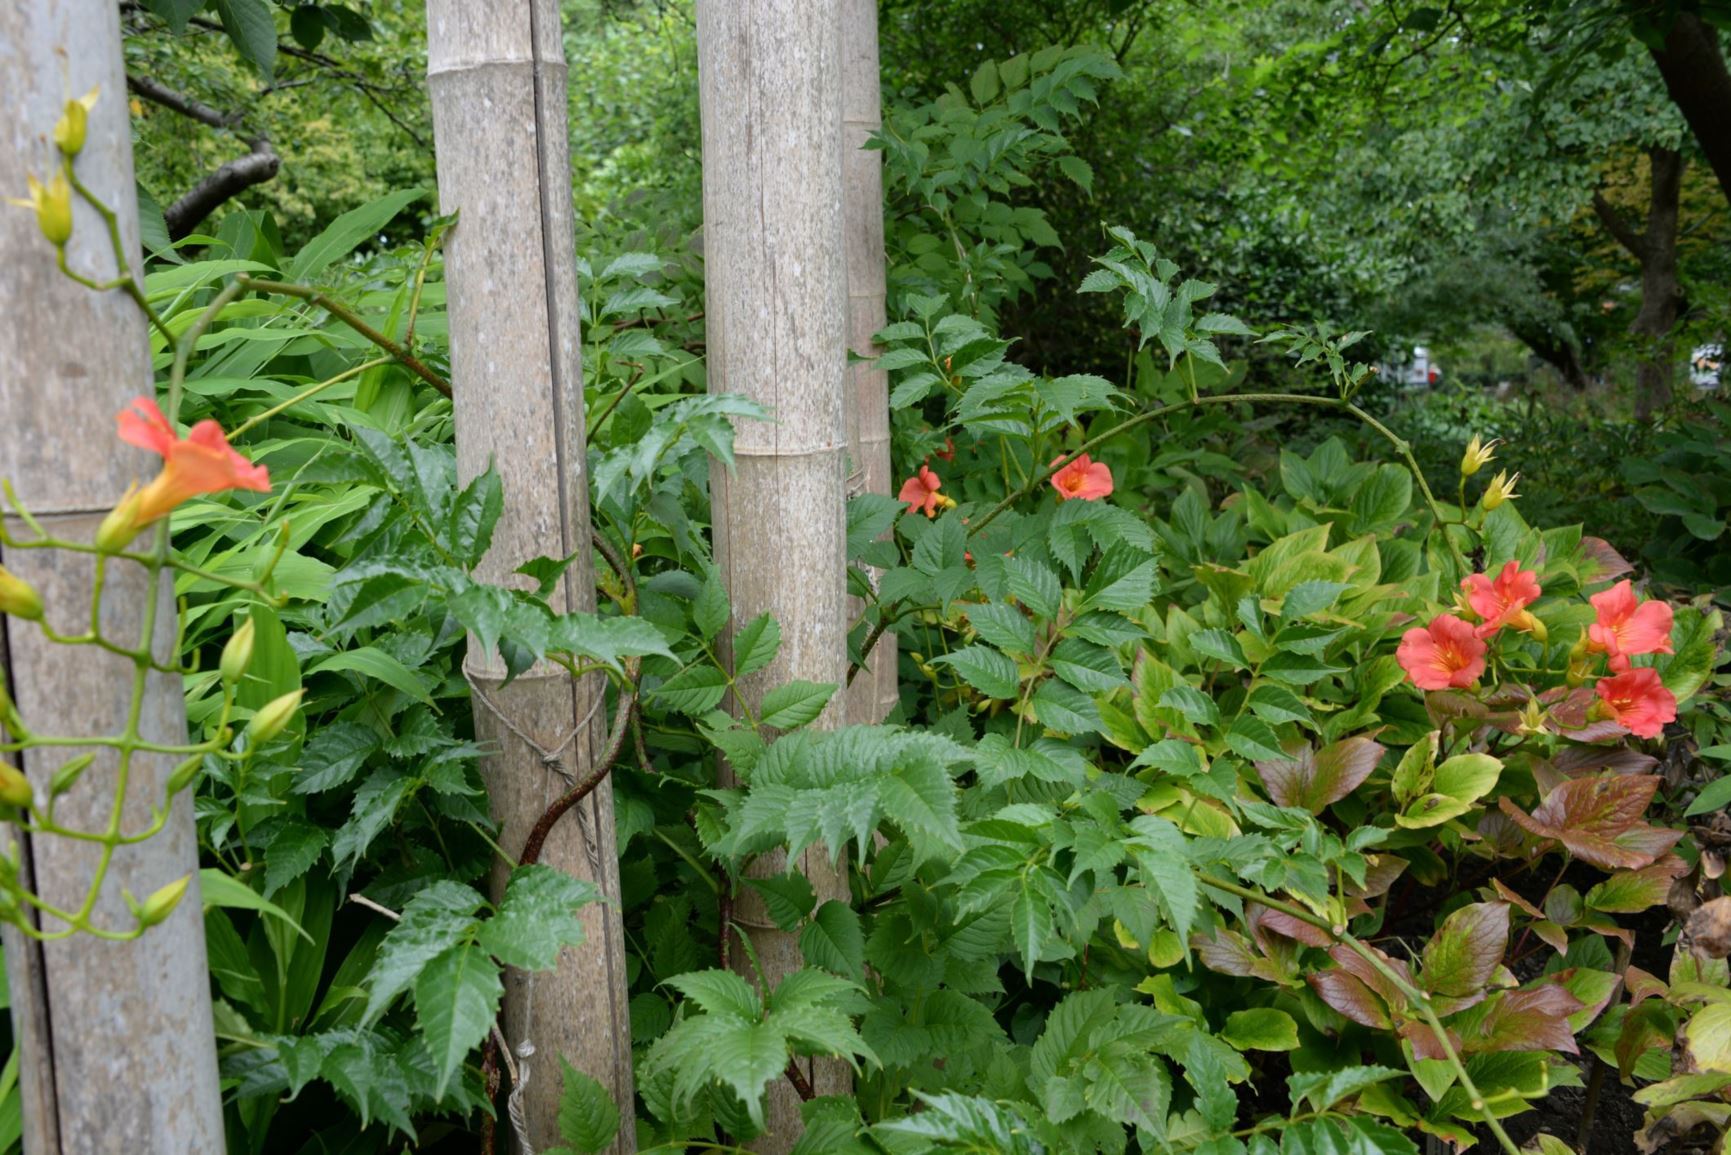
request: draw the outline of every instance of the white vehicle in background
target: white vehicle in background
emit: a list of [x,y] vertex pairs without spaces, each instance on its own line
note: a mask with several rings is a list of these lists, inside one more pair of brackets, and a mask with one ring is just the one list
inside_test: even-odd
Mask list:
[[1428,347],[1416,346],[1411,351],[1411,358],[1403,364],[1385,364],[1380,371],[1385,379],[1406,389],[1421,389],[1436,386],[1441,380],[1441,372]]
[[1721,375],[1724,362],[1724,347],[1716,342],[1696,347],[1692,352],[1689,369],[1690,380],[1697,389],[1707,390],[1718,388],[1721,382]]

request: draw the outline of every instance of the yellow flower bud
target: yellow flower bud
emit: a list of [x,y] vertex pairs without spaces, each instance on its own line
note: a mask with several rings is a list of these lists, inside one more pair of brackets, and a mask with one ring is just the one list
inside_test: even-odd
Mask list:
[[1506,471],[1499,471],[1486,490],[1481,499],[1481,505],[1487,512],[1495,509],[1507,500],[1517,497],[1515,486],[1518,481],[1519,473],[1509,476]]
[[256,629],[250,616],[247,621],[236,631],[225,646],[220,661],[220,673],[224,682],[231,685],[237,683],[250,665],[253,656]]
[[41,621],[43,614],[43,603],[37,591],[27,583],[0,566],[0,613],[32,621]]
[[247,728],[247,735],[252,746],[260,746],[279,735],[294,717],[299,708],[301,699],[305,692],[304,688],[280,696],[259,709],[254,715]]
[[28,808],[34,800],[34,791],[29,781],[21,771],[7,763],[0,762],[0,803],[17,808]]
[[165,885],[152,893],[138,909],[137,916],[141,927],[150,927],[162,923],[173,913],[189,887],[191,875],[188,874],[175,881]]
[[69,158],[76,157],[83,148],[86,138],[88,114],[98,99],[100,86],[95,86],[82,98],[67,101],[64,112],[54,129],[53,139],[62,154]]
[[95,546],[103,552],[112,553],[123,551],[134,540],[143,527],[140,521],[140,492],[135,485],[105,518],[99,527],[95,539]]
[[71,190],[63,174],[57,173],[45,188],[33,175],[27,177],[30,195],[28,199],[8,198],[10,203],[35,210],[41,232],[57,247],[62,247],[70,237],[73,227]]
[[1476,474],[1482,467],[1493,459],[1496,446],[1500,444],[1500,439],[1494,439],[1487,444],[1481,442],[1480,436],[1475,434],[1467,446],[1460,465],[1460,472],[1463,477],[1470,477]]

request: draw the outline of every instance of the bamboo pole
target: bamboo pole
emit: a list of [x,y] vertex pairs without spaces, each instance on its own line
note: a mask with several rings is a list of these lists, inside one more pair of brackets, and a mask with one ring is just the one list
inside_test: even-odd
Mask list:
[[[595,605],[566,116],[566,80],[559,7],[555,0],[429,0],[429,72],[441,206],[462,215],[448,242],[446,270],[459,471],[465,480],[494,465],[504,485],[505,509],[478,577],[493,583],[524,583],[514,568],[535,556],[579,554],[555,594],[555,609],[592,610]],[[605,780],[551,831],[540,861],[597,884],[609,901],[585,910],[586,943],[564,953],[554,973],[506,975],[505,1038],[514,1049],[533,1043],[525,1102],[530,1141],[537,1150],[556,1145],[561,1056],[608,1088],[626,1121],[609,1152],[635,1151],[629,1019],[611,783]],[[503,663],[472,646],[466,667],[475,691],[477,732],[499,751],[482,763],[504,846],[515,851],[548,804],[567,789],[560,770],[581,778],[605,740],[608,721],[598,680],[574,683],[558,670],[537,668],[505,687]],[[557,748],[580,727],[558,767],[546,765],[540,752]],[[496,893],[508,873],[500,864],[493,879]]]
[[[871,338],[886,325],[886,263],[884,239],[882,152],[864,147],[882,125],[877,0],[842,0],[842,73],[844,218],[848,303],[848,348],[863,359],[879,354]],[[849,364],[849,497],[860,493],[893,494],[887,372],[860,360]],[[880,723],[899,702],[895,636],[887,632],[881,636],[848,689],[847,709],[849,723]],[[857,619],[861,604],[853,602],[849,620]]]
[[[83,934],[43,944],[7,927],[4,944],[24,1107],[24,1150],[33,1155],[220,1155],[224,1140],[191,802],[183,794],[160,834],[116,852],[93,921],[120,930],[133,924],[121,889],[141,897],[190,872],[192,886],[170,919],[131,942],[102,941]],[[153,383],[144,315],[121,291],[95,292],[63,277],[32,213],[0,204],[0,470],[50,534],[87,541],[131,480],[155,471],[153,462],[115,441],[115,413]],[[22,196],[26,172],[46,180],[60,162],[48,135],[69,98],[101,85],[76,172],[117,214],[131,268],[142,269],[118,10],[110,0],[29,0],[0,6],[0,195]],[[89,647],[49,645],[34,624],[0,618],[0,655],[21,714],[43,733],[121,733],[133,687],[133,662]],[[89,621],[93,569],[88,556],[43,550],[12,550],[3,563],[42,592],[51,624],[75,634]],[[94,845],[55,837],[28,838],[9,828],[38,894],[63,908],[78,906],[97,867]],[[148,584],[144,570],[129,563],[110,563],[102,601],[104,633],[132,644],[143,635]],[[102,830],[110,818],[117,762],[105,749],[55,811],[66,826]],[[157,743],[183,743],[186,726],[180,679],[159,673],[145,681],[139,731]],[[105,279],[115,275],[114,250],[101,217],[80,203],[66,256],[73,269]],[[149,826],[152,806],[162,804],[170,760],[132,754],[123,823],[129,831]],[[175,634],[171,582],[161,582],[152,637],[158,661],[172,660]],[[79,752],[62,748],[54,761],[25,756],[23,769],[41,791],[58,762]],[[44,915],[38,928],[51,932],[61,924]]]
[[[737,469],[711,468],[714,555],[731,597],[732,628],[768,610],[779,622],[784,643],[774,664],[742,680],[738,697],[749,707],[769,688],[796,677],[840,686],[845,680],[846,285],[843,251],[839,0],[699,0],[697,10],[702,138],[708,377],[710,390],[744,395],[772,409],[774,421],[744,424],[736,438]],[[772,983],[803,965],[796,936],[778,931],[754,891],[742,891],[733,912]],[[786,1153],[799,1136],[799,1100],[788,1079],[771,1083],[767,1133],[753,1149]],[[811,879],[820,900],[848,898],[844,872],[820,848],[803,853],[797,866]],[[846,1093],[849,1083],[841,1063],[800,1061],[816,1094]],[[845,697],[839,692],[814,726],[835,727],[845,720]],[[784,872],[785,861],[774,855],[759,858],[748,870],[758,876]],[[729,953],[734,966],[749,974],[751,965],[737,947]]]

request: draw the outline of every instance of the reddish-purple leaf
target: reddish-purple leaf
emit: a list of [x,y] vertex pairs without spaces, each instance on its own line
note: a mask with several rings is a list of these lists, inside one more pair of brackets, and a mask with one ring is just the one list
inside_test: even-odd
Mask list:
[[1323,1002],[1344,1016],[1362,1025],[1385,1030],[1393,1025],[1383,1001],[1364,983],[1354,976],[1341,969],[1331,969],[1304,976]]
[[1251,942],[1243,936],[1228,930],[1217,930],[1210,935],[1196,934],[1191,938],[1191,946],[1205,966],[1220,973],[1240,977],[1253,977],[1284,985],[1289,981],[1268,959],[1257,953]]
[[[1391,1007],[1405,1009],[1406,1001],[1399,988],[1391,982],[1369,961],[1343,943],[1329,949],[1330,956],[1340,966],[1380,995]],[[1379,960],[1409,985],[1412,980],[1410,969],[1404,960],[1394,959],[1373,947],[1369,947]]]
[[1645,867],[1671,848],[1682,837],[1682,832],[1644,825],[1640,820],[1661,779],[1653,775],[1620,775],[1567,781],[1553,790],[1530,816],[1502,797],[1498,805],[1512,821],[1536,837],[1558,840],[1574,857],[1609,870]]
[[1509,907],[1505,902],[1471,904],[1456,911],[1447,918],[1424,949],[1421,970],[1422,985],[1434,993],[1452,996],[1467,996],[1481,991],[1502,960],[1507,944],[1509,925]]
[[1247,915],[1254,909],[1261,911],[1259,918],[1260,925],[1275,933],[1312,947],[1328,948],[1336,941],[1326,932],[1308,923],[1282,912],[1260,907],[1247,908]]
[[[1434,1030],[1423,1020],[1412,1020],[1400,1024],[1398,1035],[1411,1043],[1415,1058],[1440,1060],[1447,1058],[1447,1053],[1440,1043]],[[1451,1028],[1444,1027],[1450,1043],[1458,1055],[1463,1045],[1459,1035]]]
[[1351,793],[1374,769],[1385,750],[1381,745],[1366,737],[1354,735],[1316,752],[1307,745],[1287,747],[1288,758],[1257,761],[1255,766],[1271,799],[1281,806],[1301,808],[1315,814]]
[[1657,765],[1657,759],[1652,756],[1622,747],[1572,746],[1559,751],[1552,762],[1555,768],[1568,777],[1579,777],[1605,770],[1627,775],[1648,773]]
[[1551,982],[1531,989],[1502,992],[1492,1000],[1476,1031],[1465,1038],[1464,1045],[1468,1051],[1521,1051],[1552,1050],[1578,1054],[1573,1031],[1568,1022],[1568,1016],[1581,1009],[1583,1004],[1561,985]]

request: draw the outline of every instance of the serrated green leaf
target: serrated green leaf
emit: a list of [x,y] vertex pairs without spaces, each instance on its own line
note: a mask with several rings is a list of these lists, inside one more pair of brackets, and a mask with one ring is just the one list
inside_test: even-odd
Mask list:
[[949,665],[970,685],[988,697],[1003,700],[1015,700],[1019,693],[1019,671],[1015,661],[989,646],[976,644],[933,658],[933,664]]
[[611,1143],[619,1128],[621,1114],[606,1089],[597,1080],[574,1068],[561,1055],[562,1083],[557,1119],[561,1138],[575,1151],[586,1155],[601,1151]]
[[497,913],[480,924],[478,937],[482,947],[506,965],[527,970],[550,970],[556,965],[561,947],[582,943],[584,931],[576,910],[601,898],[595,885],[541,864],[519,867],[510,876]]
[[836,691],[836,685],[794,680],[770,690],[762,700],[759,721],[762,726],[785,730],[804,725],[817,718]]
[[436,1065],[436,1097],[442,1098],[446,1087],[466,1056],[483,1041],[496,1018],[504,990],[498,967],[476,943],[461,942],[429,960],[415,980],[416,1014],[420,1032]]
[[781,643],[780,626],[770,614],[765,613],[752,620],[734,635],[733,647],[736,678],[758,671],[774,660]]
[[819,906],[811,921],[801,934],[799,942],[801,953],[808,963],[861,982],[864,978],[865,944],[858,914],[844,903],[832,899]]

